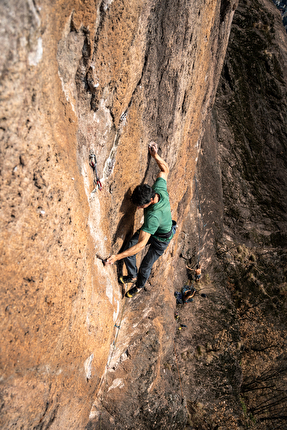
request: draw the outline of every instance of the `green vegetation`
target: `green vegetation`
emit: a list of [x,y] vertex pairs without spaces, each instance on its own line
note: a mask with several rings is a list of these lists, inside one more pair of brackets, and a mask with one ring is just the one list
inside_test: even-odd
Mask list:
[[244,415],[247,416],[247,407],[244,400],[242,396],[240,396],[240,402]]

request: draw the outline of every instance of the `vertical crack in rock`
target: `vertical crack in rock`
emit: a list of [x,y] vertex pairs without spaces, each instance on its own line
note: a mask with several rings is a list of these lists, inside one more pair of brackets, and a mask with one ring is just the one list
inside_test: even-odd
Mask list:
[[222,23],[225,19],[228,13],[231,8],[231,1],[229,0],[221,0],[220,9],[220,22]]
[[127,120],[129,110],[132,104],[134,96],[135,96],[137,89],[141,86],[141,82],[145,72],[148,59],[149,45],[146,49],[146,53],[144,59],[141,75],[137,83],[136,84],[134,89],[127,107],[120,117],[119,122],[114,141],[112,148],[108,157],[105,163],[104,169],[103,180],[107,179],[113,172],[116,160],[116,155],[117,149],[122,132]]
[[[110,111],[106,106],[104,98],[100,102],[99,109],[95,112],[87,110],[86,102],[89,98],[89,88],[91,84],[87,79],[86,69],[89,65],[91,54],[91,44],[89,38],[89,31],[81,25],[80,31],[76,31],[73,21],[73,14],[71,14],[66,26],[62,39],[59,43],[57,56],[59,67],[59,73],[67,101],[71,103],[73,111],[78,115],[79,130],[78,131],[78,161],[81,173],[83,177],[85,190],[89,204],[91,207],[89,221],[89,225],[92,236],[96,244],[96,250],[104,256],[107,252],[104,245],[105,240],[101,233],[100,225],[101,219],[101,203],[98,195],[90,195],[93,188],[93,178],[90,171],[89,160],[88,154],[91,149],[99,156],[99,149],[95,146],[100,143],[100,148],[105,146],[105,142],[110,138],[109,136],[114,127]],[[98,135],[93,134],[97,128]],[[100,165],[97,170],[102,170]]]
[[100,34],[102,30],[104,23],[106,12],[108,8],[105,0],[99,3],[97,11],[98,18],[96,24],[96,34],[94,40],[94,47],[92,55],[89,60],[89,65],[86,71],[86,81],[88,85],[88,89],[91,95],[90,106],[92,110],[96,112],[99,106],[99,101],[100,103],[98,91],[99,83],[99,77],[98,76],[95,83],[95,76],[94,78],[95,70],[95,65],[93,60],[96,56],[98,49],[98,45],[100,38]]
[[77,115],[77,89],[75,80],[79,62],[82,56],[82,49],[85,36],[81,32],[77,32],[73,23],[73,13],[71,13],[64,30],[62,38],[58,44],[57,56],[59,76],[62,84],[62,88],[66,99],[70,104],[75,114]]
[[84,364],[84,366],[87,382],[92,376],[92,363],[94,356],[94,354],[91,354],[86,360]]
[[[33,43],[31,40],[30,42],[31,49],[28,55],[28,64],[31,66],[37,66],[41,60],[43,54],[42,37],[38,35],[37,41],[33,40]],[[38,8],[37,7],[35,2],[31,0],[28,0],[28,4],[33,16],[33,21],[34,21],[36,25],[35,24],[36,29],[40,30],[41,24],[41,20]]]
[[113,145],[107,159],[106,160],[103,171],[103,182],[107,179],[112,175],[113,171],[116,161],[116,154],[119,143],[120,138],[127,120],[128,110],[131,105],[131,101],[128,107],[121,116],[119,120],[119,124],[115,134]]

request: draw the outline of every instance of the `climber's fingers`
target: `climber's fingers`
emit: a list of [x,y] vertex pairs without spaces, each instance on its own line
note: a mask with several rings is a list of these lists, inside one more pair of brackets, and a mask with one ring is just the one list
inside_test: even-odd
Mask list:
[[158,147],[156,143],[154,142],[150,142],[149,145],[149,151],[151,155],[155,155],[158,151]]
[[114,264],[117,260],[117,256],[115,255],[111,255],[105,262],[105,264]]

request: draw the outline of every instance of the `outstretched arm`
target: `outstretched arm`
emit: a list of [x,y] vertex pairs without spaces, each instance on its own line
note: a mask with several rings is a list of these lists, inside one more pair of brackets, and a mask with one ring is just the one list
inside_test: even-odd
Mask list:
[[151,235],[148,233],[141,230],[140,233],[138,243],[125,251],[116,255],[113,255],[106,260],[106,264],[113,264],[117,261],[136,254],[142,250],[146,245]]
[[169,168],[167,163],[159,156],[158,151],[158,147],[156,143],[155,142],[151,142],[149,145],[149,152],[153,158],[154,158],[158,165],[160,169],[160,174],[159,172],[158,177],[161,177],[167,181],[167,179],[169,172]]

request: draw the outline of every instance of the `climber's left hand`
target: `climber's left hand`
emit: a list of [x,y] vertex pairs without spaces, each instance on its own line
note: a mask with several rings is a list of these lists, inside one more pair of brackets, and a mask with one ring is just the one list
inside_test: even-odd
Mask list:
[[117,255],[112,255],[106,260],[105,264],[114,264],[117,260]]

